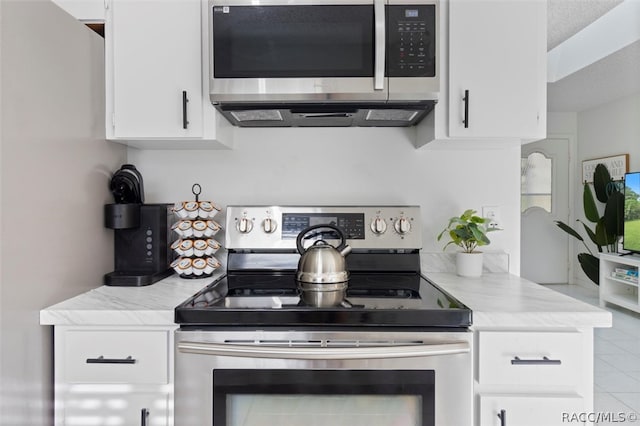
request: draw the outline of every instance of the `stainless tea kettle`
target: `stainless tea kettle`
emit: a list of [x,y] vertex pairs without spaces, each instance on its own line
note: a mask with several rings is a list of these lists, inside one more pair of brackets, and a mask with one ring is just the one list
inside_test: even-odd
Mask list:
[[[349,273],[346,268],[345,256],[351,252],[351,247],[346,244],[346,238],[343,232],[336,226],[323,224],[308,227],[299,233],[296,241],[298,251],[301,255],[298,265],[296,276],[301,297],[306,304],[317,307],[332,307],[343,303],[346,292]],[[321,239],[317,241],[306,250],[301,242],[309,232],[321,228],[327,228],[336,232],[341,240],[338,246],[334,247]]]
[[[346,239],[344,233],[337,227],[333,225],[323,224],[319,224],[307,228],[300,232],[296,241],[298,251],[301,256],[298,265],[296,279],[301,282],[312,283],[335,283],[348,281],[349,274],[346,268],[345,256],[351,252],[351,247],[346,244]],[[339,236],[341,241],[338,247],[334,247],[322,239],[318,240],[306,250],[303,246],[302,240],[309,232],[321,228],[326,228],[335,231]]]

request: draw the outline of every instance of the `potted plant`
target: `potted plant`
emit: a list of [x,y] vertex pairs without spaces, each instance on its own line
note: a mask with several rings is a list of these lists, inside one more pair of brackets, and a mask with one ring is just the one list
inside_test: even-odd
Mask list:
[[[617,252],[617,244],[623,234],[624,212],[624,195],[611,177],[609,172],[605,165],[600,163],[596,166],[593,177],[593,192],[588,182],[583,183],[583,205],[585,218],[590,222],[595,224],[595,228],[590,228],[584,221],[577,219],[584,229],[589,239],[596,245],[598,253],[603,252],[606,248],[606,252]],[[580,265],[587,277],[597,285],[599,285],[599,257],[590,249],[585,240],[578,231],[561,221],[555,221],[556,225],[565,232],[583,243],[588,252],[579,253],[577,257]],[[599,208],[595,199],[601,203]]]
[[463,212],[461,216],[455,216],[450,219],[446,228],[438,235],[437,239],[439,242],[445,234],[449,236],[451,240],[444,246],[443,251],[451,244],[457,245],[462,248],[462,252],[456,253],[456,271],[458,275],[466,277],[478,277],[482,275],[483,257],[483,253],[475,250],[478,247],[487,245],[491,243],[486,234],[489,232],[499,230],[499,228],[488,226],[489,220],[476,215],[477,211],[469,209]]

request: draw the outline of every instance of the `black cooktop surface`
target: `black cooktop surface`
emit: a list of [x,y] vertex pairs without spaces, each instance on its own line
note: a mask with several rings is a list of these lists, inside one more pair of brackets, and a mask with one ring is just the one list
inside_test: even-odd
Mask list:
[[236,326],[361,327],[385,327],[466,328],[471,325],[472,314],[471,310],[418,273],[351,273],[345,302],[340,306],[329,308],[306,306],[299,298],[294,273],[243,273],[224,276],[216,280],[175,309],[175,321],[183,326]]

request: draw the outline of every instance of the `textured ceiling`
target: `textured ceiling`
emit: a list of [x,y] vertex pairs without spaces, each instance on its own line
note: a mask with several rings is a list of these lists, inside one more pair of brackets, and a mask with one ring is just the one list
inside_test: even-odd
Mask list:
[[[635,93],[640,92],[640,42],[636,42],[554,83],[548,83],[548,112],[577,112],[592,108]],[[548,51],[579,31],[622,2],[622,0],[548,0]]]
[[622,2],[622,0],[548,0],[547,7],[547,21],[548,29],[547,50],[551,50],[559,44],[578,32],[614,7]]

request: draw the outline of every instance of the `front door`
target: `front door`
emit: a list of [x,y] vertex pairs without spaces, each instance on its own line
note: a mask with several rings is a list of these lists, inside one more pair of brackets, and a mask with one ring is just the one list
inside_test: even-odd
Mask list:
[[569,269],[569,236],[556,226],[554,221],[559,220],[573,226],[569,221],[569,139],[556,138],[522,145],[521,236],[521,276],[537,283],[568,283]]

